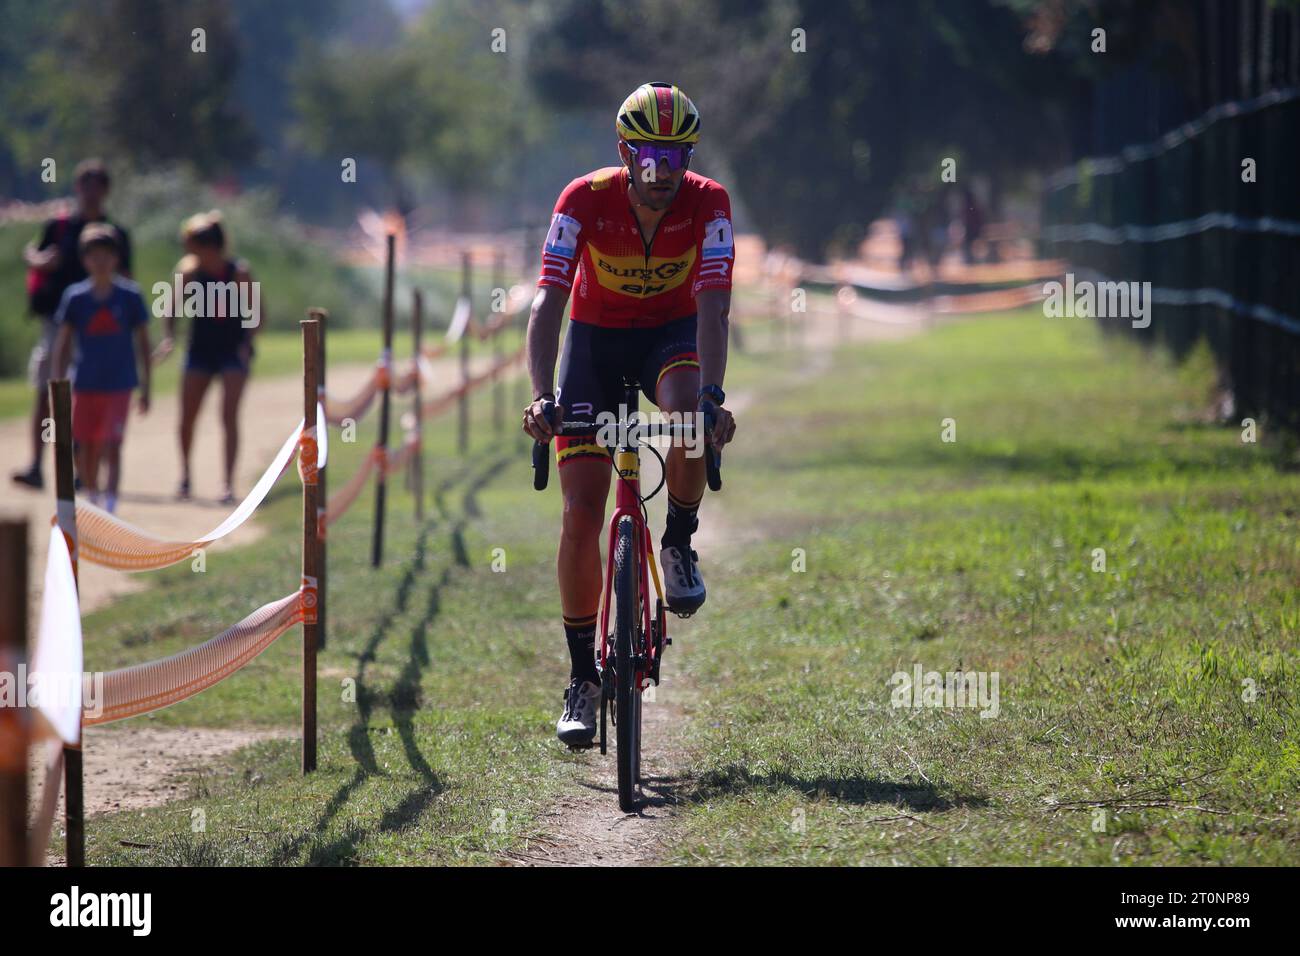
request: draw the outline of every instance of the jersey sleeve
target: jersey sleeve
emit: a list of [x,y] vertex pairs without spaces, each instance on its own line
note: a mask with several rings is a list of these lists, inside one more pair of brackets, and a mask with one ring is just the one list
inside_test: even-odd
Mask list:
[[74,318],[71,314],[73,300],[75,297],[72,286],[68,286],[64,291],[52,319],[56,325],[60,326]]
[[701,200],[701,215],[696,217],[698,223],[696,236],[700,260],[700,264],[692,291],[693,295],[705,290],[730,290],[732,286],[732,273],[734,269],[735,255],[730,200],[725,188],[713,182]]
[[590,203],[590,188],[584,178],[572,180],[557,200],[541,254],[542,267],[538,285],[559,287],[567,290],[572,287],[577,265],[587,240],[583,233],[583,225]]

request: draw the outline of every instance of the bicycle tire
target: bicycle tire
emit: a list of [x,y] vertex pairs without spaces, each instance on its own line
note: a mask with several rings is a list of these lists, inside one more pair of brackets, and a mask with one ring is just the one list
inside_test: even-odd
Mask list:
[[637,809],[636,796],[640,762],[641,696],[637,688],[633,662],[639,645],[638,637],[641,627],[638,552],[636,546],[636,528],[632,516],[623,516],[618,524],[614,572],[616,758],[620,809],[627,814]]

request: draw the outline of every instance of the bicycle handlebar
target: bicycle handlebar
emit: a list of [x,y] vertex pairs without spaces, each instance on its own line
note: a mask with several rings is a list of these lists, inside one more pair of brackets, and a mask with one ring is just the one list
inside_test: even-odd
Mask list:
[[[551,423],[556,435],[594,433],[602,427],[589,422],[577,421],[553,422],[557,406],[552,402],[543,402],[542,415]],[[532,452],[533,483],[535,490],[543,490],[548,486],[550,457],[547,443],[535,441]],[[706,453],[706,476],[708,487],[714,491],[719,491],[722,485],[720,473],[721,453],[709,444]],[[651,436],[684,434],[693,431],[693,424],[648,424],[639,427],[640,432]],[[705,408],[705,431],[712,432],[714,417],[711,409]]]
[[[532,451],[532,465],[534,473],[533,485],[535,490],[543,490],[547,487],[549,476],[549,463],[550,459],[548,443],[535,441]],[[553,420],[556,409],[555,402],[543,402],[543,416],[554,426]]]

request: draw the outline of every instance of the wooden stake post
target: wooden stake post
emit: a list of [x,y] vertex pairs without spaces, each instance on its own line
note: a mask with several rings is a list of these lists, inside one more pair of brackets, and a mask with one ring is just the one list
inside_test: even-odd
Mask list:
[[318,424],[317,407],[320,360],[319,321],[315,319],[302,320],[304,372],[303,381],[304,427],[299,464],[303,485],[303,520],[302,581],[304,610],[302,672],[302,773],[315,771],[317,763],[317,659],[319,618],[317,612],[320,593],[321,555],[318,531],[320,500],[319,472],[317,466],[317,432]]
[[380,468],[376,477],[376,498],[372,547],[372,567],[379,567],[382,562],[386,493],[386,479],[385,470],[389,435],[392,352],[395,236],[390,233],[387,237],[387,246],[383,308],[383,344],[382,359],[386,372],[381,398],[378,446],[381,452]]
[[[327,463],[318,463],[318,508],[317,533],[319,560],[318,569],[317,624],[317,650],[325,650],[327,639],[326,617],[328,564],[327,559],[326,516],[328,505],[327,482]],[[327,363],[326,340],[327,311],[320,308],[310,308],[307,317],[318,321],[319,357],[317,369],[318,379],[318,405],[323,411],[326,395],[326,371]],[[329,422],[322,420],[317,423],[318,433],[325,433]]]
[[[0,867],[24,866],[28,864],[27,833],[27,760],[31,725],[27,708],[19,708],[16,704],[11,707],[0,705]],[[28,524],[26,519],[8,518],[0,521],[0,673],[10,674],[14,680],[25,670],[28,623]]]
[[418,288],[413,291],[412,315],[413,349],[415,368],[414,397],[414,418],[417,443],[410,467],[410,487],[415,501],[415,516],[417,521],[424,521],[423,471],[423,438],[422,379],[420,365],[422,350],[422,322],[423,302],[422,293]]
[[[463,456],[468,452],[469,430],[468,388],[469,382],[469,352],[471,331],[473,322],[472,301],[470,305],[470,317],[461,335],[459,356],[460,360],[461,386],[458,398],[458,452]],[[461,296],[470,303],[471,289],[471,260],[469,252],[462,252],[462,283]]]
[[[492,340],[493,368],[498,370],[493,375],[493,413],[494,431],[499,436],[504,430],[505,379],[504,373],[500,368],[500,363],[503,356],[502,345],[503,326],[497,331]],[[492,282],[492,297],[502,296],[501,303],[505,307],[504,268],[504,251],[497,249],[494,256]]]

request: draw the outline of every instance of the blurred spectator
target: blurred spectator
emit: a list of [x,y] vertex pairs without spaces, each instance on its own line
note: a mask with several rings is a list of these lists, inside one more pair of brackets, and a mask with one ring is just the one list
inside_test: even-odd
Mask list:
[[49,220],[44,227],[38,244],[27,244],[23,254],[28,270],[27,288],[30,312],[42,322],[42,332],[29,361],[29,380],[36,390],[32,418],[32,463],[28,470],[12,474],[13,482],[37,489],[43,488],[43,427],[50,413],[47,390],[56,331],[54,316],[66,289],[88,277],[79,250],[80,236],[88,223],[106,222],[115,232],[119,273],[129,277],[131,269],[131,251],[127,231],[109,221],[103,207],[111,185],[108,170],[100,160],[88,159],[77,166],[74,176],[74,190],[78,208],[71,214]]
[[[133,390],[140,388],[139,408],[142,414],[148,412],[150,397],[148,311],[138,285],[116,274],[119,262],[117,230],[108,223],[92,223],[80,236],[78,253],[88,277],[67,287],[52,319],[57,329],[50,372],[59,379],[67,373],[75,341],[77,357],[73,374],[72,436],[76,447],[77,470],[91,501],[112,513],[116,508],[121,466],[121,448]],[[101,485],[98,474],[101,463],[107,469],[106,481]]]
[[929,185],[923,190],[919,232],[925,258],[929,267],[931,282],[938,274],[939,266],[948,245],[948,235],[950,222],[947,187]]
[[899,250],[898,271],[905,276],[911,269],[917,250],[916,220],[917,202],[914,191],[905,187],[897,202],[895,219],[900,245]]

